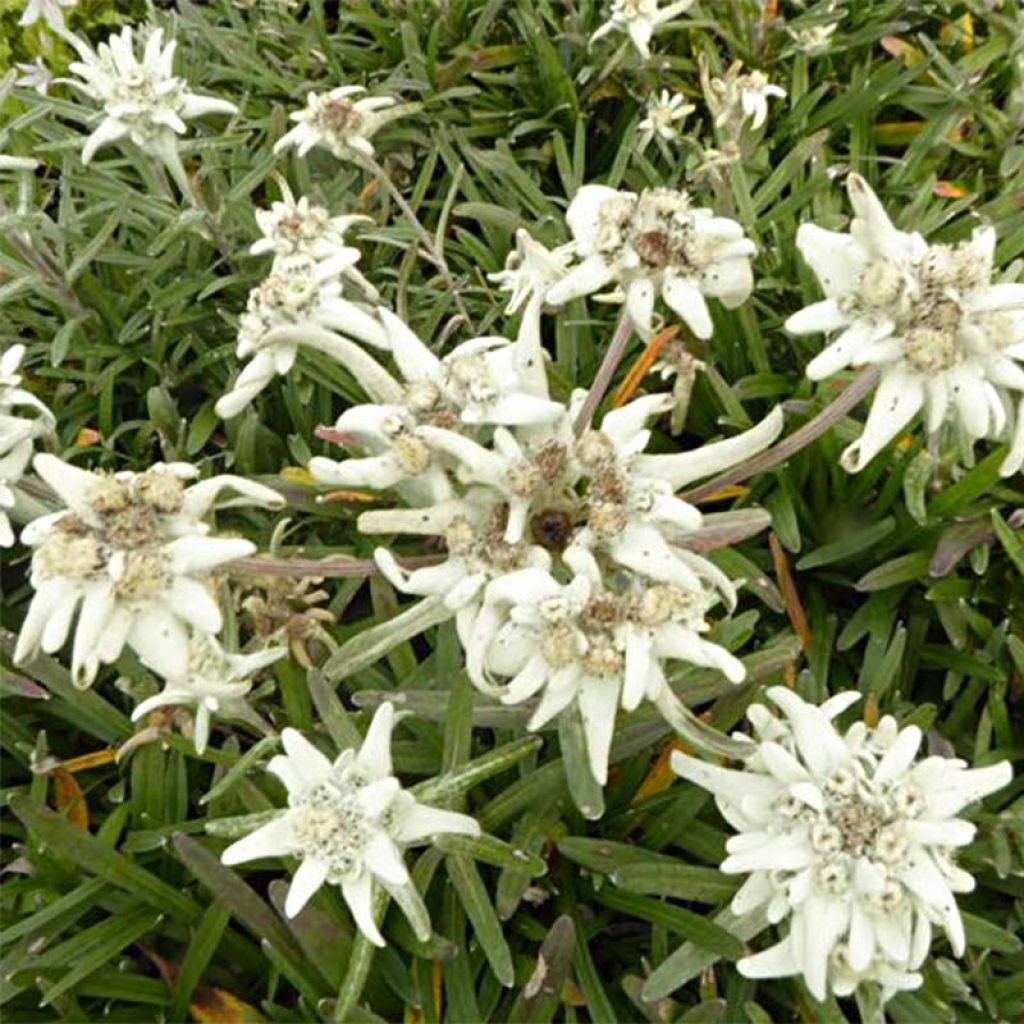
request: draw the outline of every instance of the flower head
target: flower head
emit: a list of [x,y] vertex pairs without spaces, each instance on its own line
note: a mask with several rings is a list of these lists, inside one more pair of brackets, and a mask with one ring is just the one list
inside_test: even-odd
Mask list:
[[16,85],[28,88],[33,88],[40,96],[46,96],[53,78],[52,73],[40,56],[36,56],[34,63],[18,63],[14,65],[21,74],[16,81]]
[[[397,488],[410,500],[419,505],[440,502],[452,494],[436,445],[429,444],[425,428],[442,428],[448,432],[468,432],[483,425],[546,426],[564,416],[564,406],[549,399],[542,365],[525,366],[522,339],[514,343],[500,337],[480,337],[461,344],[440,359],[395,315],[381,308],[379,315],[387,329],[391,352],[405,383],[391,382],[395,392],[388,402],[356,406],[345,411],[334,426],[367,451],[367,457],[338,461],[316,456],[308,468],[320,482],[341,487]],[[532,362],[539,365],[540,351],[530,348]]]
[[290,119],[297,124],[275,144],[274,151],[279,153],[290,147],[295,147],[299,156],[304,156],[315,146],[326,148],[339,159],[358,161],[362,157],[372,158],[375,152],[371,139],[383,125],[406,113],[406,107],[396,108],[397,100],[388,96],[355,98],[366,91],[362,86],[341,86],[325,94],[310,92],[307,97],[305,109],[291,113]]
[[646,60],[650,57],[650,40],[657,29],[686,11],[692,4],[694,0],[677,0],[659,9],[659,0],[612,0],[610,18],[591,36],[591,43],[614,31],[626,32],[642,57]]
[[342,335],[382,349],[388,346],[387,334],[378,319],[364,306],[343,297],[340,276],[352,273],[359,256],[358,250],[346,247],[322,262],[307,252],[297,252],[276,258],[271,274],[249,293],[246,310],[239,318],[237,357],[250,359],[229,392],[220,398],[214,408],[222,418],[231,418],[243,410],[276,376],[288,373],[294,365],[300,347],[304,345],[326,351],[340,361],[355,363],[362,358],[356,345]]
[[767,119],[769,97],[785,98],[787,91],[771,83],[763,72],[757,70],[742,74],[742,62],[735,62],[722,77],[712,79],[709,84],[712,96],[711,100],[716,110],[716,125],[732,124],[737,132],[745,121],[749,121],[755,130],[761,127]]
[[[22,661],[41,649],[51,654],[64,644],[80,606],[72,656],[72,681],[80,687],[91,685],[101,664],[110,664],[128,644],[150,668],[169,680],[188,675],[189,655],[188,628],[216,635],[222,627],[221,611],[204,582],[215,567],[255,552],[255,544],[243,539],[212,536],[204,518],[213,508],[249,504],[278,509],[284,501],[273,489],[227,474],[190,484],[198,470],[185,463],[158,464],[143,472],[106,473],[83,470],[43,453],[32,464],[68,508],[32,521],[22,533],[22,542],[34,547],[31,579],[35,592],[19,637],[14,660]],[[237,497],[218,501],[223,491],[234,491]]]
[[290,885],[284,911],[293,918],[324,883],[339,885],[360,931],[375,945],[385,945],[374,916],[375,889],[380,886],[398,902],[420,940],[430,938],[429,915],[402,859],[405,847],[425,843],[438,834],[480,835],[478,823],[469,816],[420,804],[393,775],[390,746],[395,714],[391,703],[382,704],[377,710],[359,752],[348,748],[333,763],[297,731],[287,727],[281,735],[286,754],[272,758],[268,769],[282,781],[288,793],[288,808],[256,831],[228,847],[221,856],[224,863],[232,865],[264,857],[294,856],[301,861]]
[[135,144],[169,163],[177,160],[175,136],[185,134],[187,120],[213,113],[237,113],[235,105],[227,101],[190,93],[184,80],[173,76],[174,40],[164,46],[162,29],[152,29],[146,39],[142,60],[135,57],[133,29],[127,26],[118,34],[113,34],[94,51],[83,39],[68,35],[81,59],[70,64],[69,69],[84,81],[72,83],[85,94],[103,105],[105,117],[86,142],[82,154],[83,163],[88,163],[100,148],[127,137]]
[[950,419],[968,442],[1011,435],[1014,443],[1001,471],[1007,476],[1020,469],[1024,456],[1024,284],[991,283],[996,232],[990,227],[977,228],[970,239],[957,245],[928,244],[919,234],[897,231],[866,181],[853,173],[846,182],[855,215],[847,234],[829,231],[812,224],[801,225],[797,239],[799,249],[817,275],[827,298],[792,315],[785,325],[791,333],[839,332],[837,337],[806,367],[810,379],[823,379],[848,366],[879,365],[881,380],[862,436],[844,451],[841,464],[852,473],[862,468],[924,409],[927,433],[934,434]]
[[[5,510],[15,504],[14,486],[20,480],[31,457],[35,439],[52,431],[55,424],[54,417],[48,408],[33,395],[20,387],[21,377],[18,370],[26,348],[22,345],[13,345],[0,356],[0,548],[12,546],[14,536]],[[24,410],[33,410],[36,416],[24,416]]]
[[[629,573],[603,574],[595,559],[568,555],[576,570],[569,583],[561,583],[547,570],[533,567],[504,575],[490,583],[467,645],[467,669],[477,688],[499,695],[504,704],[519,704],[540,693],[540,699],[527,726],[534,731],[575,703],[581,715],[590,772],[601,786],[606,783],[610,748],[618,709],[633,710],[645,699],[657,702],[670,698],[663,666],[673,659],[721,670],[733,681],[741,681],[746,673],[741,663],[724,649],[700,636],[707,631],[706,614],[719,599],[713,588],[698,581],[694,588],[654,582]],[[504,676],[508,685],[496,684]]]
[[511,295],[505,311],[507,315],[515,315],[531,302],[543,303],[547,291],[564,276],[575,253],[575,243],[569,243],[550,250],[536,240],[525,229],[519,228],[516,233],[516,247],[509,253],[504,270],[488,274],[488,278]]
[[639,141],[644,145],[656,136],[667,142],[675,141],[679,136],[681,125],[685,118],[695,110],[694,106],[686,103],[685,97],[679,93],[672,93],[667,89],[653,95],[647,101],[646,116],[639,124]]
[[899,729],[894,718],[884,717],[874,729],[859,721],[841,735],[832,720],[861,697],[854,690],[838,694],[817,708],[782,686],[766,691],[781,717],[756,704],[747,711],[760,742],[742,771],[720,768],[676,751],[671,758],[676,773],[712,792],[725,819],[740,833],[729,840],[722,872],[750,875],[733,899],[732,910],[739,915],[763,906],[771,924],[790,918],[789,932],[778,944],[738,962],[740,973],[753,978],[802,975],[814,998],[824,1000],[828,992],[848,996],[861,981],[880,984],[883,997],[921,985],[919,970],[929,950],[934,925],[942,926],[956,956],[965,952],[964,928],[954,894],[973,890],[974,878],[955,865],[955,850],[973,841],[975,826],[957,817],[963,808],[1009,783],[1012,773],[1008,761],[971,771],[963,761],[934,756],[916,760],[923,734],[916,725]]
[[189,638],[187,670],[184,675],[168,678],[161,692],[139,703],[132,714],[132,722],[161,707],[174,706],[195,707],[194,741],[196,752],[202,756],[207,746],[210,730],[211,716],[215,713],[238,715],[248,711],[244,699],[253,686],[252,675],[287,654],[287,648],[271,648],[247,655],[226,653],[214,636],[196,631]]
[[655,301],[659,294],[700,339],[711,337],[713,327],[705,297],[718,297],[728,309],[741,305],[754,289],[750,258],[757,249],[737,222],[715,215],[710,209],[693,206],[687,193],[662,188],[646,190],[639,195],[599,185],[588,185],[581,188],[568,209],[567,220],[582,262],[548,292],[547,301],[556,306],[615,284],[621,289],[627,313],[644,336],[650,334]]
[[372,223],[372,219],[364,215],[347,215],[332,217],[325,208],[312,204],[307,197],[296,198],[283,180],[279,183],[283,193],[283,199],[273,203],[270,210],[255,210],[255,217],[263,236],[249,248],[253,255],[269,252],[274,254],[275,260],[293,256],[307,256],[320,263],[328,263],[363,291],[370,301],[377,301],[378,292],[354,266],[360,257],[359,251],[347,243],[346,233],[357,224]]

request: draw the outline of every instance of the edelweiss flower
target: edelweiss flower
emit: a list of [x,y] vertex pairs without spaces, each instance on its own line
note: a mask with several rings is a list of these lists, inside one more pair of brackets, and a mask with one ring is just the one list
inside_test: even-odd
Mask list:
[[701,511],[674,494],[687,484],[721,471],[762,451],[778,437],[784,423],[781,409],[777,407],[755,427],[734,437],[675,454],[643,455],[651,435],[646,422],[672,405],[672,396],[646,395],[606,414],[599,430],[586,431],[577,442],[574,456],[589,482],[581,527],[571,540],[574,547],[605,553],[613,562],[651,579],[693,590],[700,589],[702,578],[717,588],[729,606],[735,605],[735,593],[727,578],[709,561],[688,549],[687,540],[702,527]]
[[751,127],[756,130],[764,124],[768,114],[768,99],[772,97],[785,98],[786,92],[780,87],[769,83],[767,76],[761,71],[742,73],[742,63],[737,61],[726,72],[722,77],[712,79],[709,84],[711,95],[709,99],[716,111],[715,124],[720,125],[731,123],[737,132],[745,121],[751,121]]
[[288,373],[294,364],[301,345],[324,351],[354,371],[369,360],[358,346],[334,332],[339,332],[380,349],[388,346],[387,333],[377,318],[363,306],[343,298],[339,276],[351,271],[359,257],[358,250],[347,248],[321,263],[304,251],[278,258],[270,275],[249,293],[246,312],[240,316],[236,355],[240,358],[252,357],[231,388],[215,405],[216,414],[226,419],[238,415],[276,376]]
[[81,59],[69,65],[69,69],[83,79],[84,83],[71,82],[83,92],[103,105],[106,116],[86,141],[82,154],[82,162],[88,164],[97,150],[125,137],[170,165],[178,162],[175,136],[186,133],[186,120],[214,113],[236,114],[238,108],[228,101],[189,93],[185,80],[173,76],[174,41],[163,46],[163,29],[154,29],[149,33],[141,62],[134,55],[133,28],[125,27],[119,35],[113,34],[94,51],[83,39],[67,35]]
[[[340,416],[335,427],[370,452],[367,458],[338,461],[316,456],[308,465],[315,478],[331,486],[385,488],[397,487],[416,504],[432,504],[446,499],[452,491],[433,449],[425,440],[420,427],[441,427],[453,431],[482,424],[514,426],[546,426],[564,415],[564,406],[549,399],[541,364],[539,382],[530,360],[523,358],[523,344],[498,337],[483,337],[464,342],[441,360],[395,315],[382,308],[378,314],[387,328],[392,355],[405,381],[404,387],[391,379],[394,395],[387,403],[352,407]],[[350,367],[358,379],[358,369]]]
[[[168,679],[180,679],[188,673],[189,653],[187,625],[202,633],[217,634],[223,625],[220,609],[204,582],[215,567],[253,553],[256,545],[244,539],[209,536],[210,527],[201,520],[215,507],[250,504],[279,509],[284,500],[269,488],[235,476],[223,475],[185,486],[198,470],[185,463],[157,464],[146,471],[109,474],[84,470],[42,453],[32,462],[36,471],[57,493],[68,509],[34,520],[22,533],[22,542],[34,547],[31,582],[36,590],[20,634],[14,660],[21,662],[41,648],[50,654],[64,645],[76,612],[81,604],[72,653],[72,679],[76,686],[90,686],[101,664],[113,663],[127,642],[150,668]],[[239,496],[219,503],[219,494],[229,489]]]
[[36,56],[34,63],[18,63],[14,66],[22,73],[15,83],[16,85],[28,88],[33,88],[40,96],[46,96],[50,85],[53,80],[53,75],[40,56]]
[[647,115],[638,125],[639,131],[638,140],[641,146],[645,145],[656,136],[666,141],[673,141],[678,138],[682,121],[695,110],[694,106],[686,103],[685,97],[679,93],[672,93],[666,89],[658,95],[652,95],[647,102]]
[[832,37],[839,26],[839,22],[815,25],[800,29],[788,29],[789,33],[802,51],[809,56],[817,56],[828,52],[831,47]]
[[302,861],[291,882],[285,905],[285,915],[293,918],[324,883],[339,885],[361,933],[375,945],[385,946],[373,913],[375,887],[382,886],[399,904],[418,938],[425,941],[431,935],[428,911],[403,862],[404,848],[424,843],[441,834],[481,835],[477,821],[466,815],[418,803],[393,775],[390,746],[394,708],[387,702],[378,707],[360,750],[346,749],[333,764],[296,730],[287,727],[281,735],[286,754],[272,759],[268,767],[286,786],[289,807],[267,824],[225,849],[221,861],[230,865],[266,857],[294,856]]
[[273,204],[269,210],[255,210],[255,217],[264,237],[250,246],[250,252],[255,255],[270,252],[275,255],[275,260],[290,256],[308,256],[319,263],[326,262],[337,268],[342,277],[350,280],[362,290],[370,301],[377,301],[378,292],[354,266],[360,257],[359,251],[348,244],[345,235],[355,224],[372,223],[372,218],[362,215],[331,216],[325,208],[311,204],[307,197],[296,199],[286,183],[282,179],[279,183],[284,199]]
[[289,118],[297,124],[275,144],[274,151],[279,153],[294,145],[300,157],[305,156],[314,146],[323,146],[340,159],[359,161],[360,157],[374,157],[375,150],[370,140],[385,124],[405,114],[409,105],[396,108],[397,100],[392,97],[366,97],[358,100],[351,98],[367,91],[362,86],[344,86],[336,88],[325,94],[310,92],[307,97],[305,109],[291,114]]
[[484,492],[470,492],[465,499],[454,499],[426,508],[380,510],[363,513],[358,520],[359,531],[367,534],[404,533],[444,537],[448,555],[446,561],[438,565],[407,571],[401,567],[389,549],[382,547],[375,549],[374,558],[382,574],[401,592],[426,597],[439,596],[456,619],[457,632],[465,648],[469,647],[472,626],[479,611],[484,589],[489,582],[507,573],[524,568],[550,569],[551,557],[543,547],[523,541],[512,543],[506,540],[508,511]]
[[612,31],[623,31],[628,33],[635,47],[644,59],[649,59],[650,55],[649,43],[655,31],[660,27],[686,11],[692,4],[694,0],[678,0],[659,10],[659,0],[612,0],[611,17],[591,36],[591,44]]
[[811,223],[800,226],[797,245],[817,276],[827,297],[791,316],[785,325],[792,333],[841,332],[806,368],[810,379],[821,380],[848,366],[880,365],[881,380],[861,438],[844,451],[841,464],[852,473],[864,467],[924,408],[927,433],[934,434],[951,418],[969,443],[987,437],[1013,436],[1012,448],[1001,469],[1005,476],[1016,472],[1024,461],[1024,313],[1024,284],[991,283],[996,235],[991,227],[978,228],[968,241],[955,245],[928,245],[921,236],[896,230],[873,192],[861,177],[852,173],[846,183],[855,214],[848,234],[827,231]]
[[64,16],[61,8],[71,8],[77,5],[77,0],[28,0],[18,24],[26,28],[42,18],[52,30],[59,31],[65,28]]
[[627,313],[643,336],[651,334],[653,309],[659,293],[699,338],[710,338],[713,327],[705,296],[719,298],[727,308],[736,308],[748,298],[754,288],[750,259],[757,249],[734,220],[715,216],[710,209],[693,207],[687,193],[664,189],[645,190],[642,194],[620,192],[600,184],[581,187],[565,216],[583,261],[547,293],[547,302],[557,306],[615,283],[622,289]]
[[516,246],[508,255],[504,269],[498,272],[488,274],[488,279],[498,284],[501,289],[511,293],[505,312],[508,316],[515,315],[530,304],[542,305],[549,289],[566,275],[570,263],[575,253],[575,243],[569,243],[550,250],[536,240],[525,229],[519,228],[516,233]]
[[788,935],[776,945],[738,962],[740,973],[751,978],[802,975],[811,993],[821,1002],[830,991],[845,997],[861,982],[879,984],[883,997],[921,985],[919,970],[930,948],[933,924],[942,926],[957,957],[965,952],[964,928],[954,894],[974,890],[974,878],[955,865],[954,850],[973,841],[975,826],[957,817],[961,809],[1006,785],[1013,775],[1008,761],[970,771],[962,760],[933,756],[914,762],[923,736],[916,725],[901,729],[887,716],[873,729],[858,721],[842,736],[831,721],[861,696],[852,690],[833,697],[817,708],[784,687],[772,687],[766,694],[784,715],[778,719],[760,704],[747,711],[761,742],[743,771],[724,769],[677,752],[671,758],[676,773],[714,793],[723,816],[740,833],[729,840],[722,872],[751,875],[733,899],[732,910],[739,915],[763,905],[772,924],[791,918]]
[[163,706],[195,706],[194,744],[197,753],[202,756],[208,743],[212,713],[221,712],[230,716],[245,717],[249,709],[244,700],[254,684],[249,677],[287,654],[287,648],[273,648],[246,655],[226,653],[214,636],[194,631],[189,640],[187,670],[184,675],[167,679],[161,692],[139,703],[132,715],[132,722]]
[[[20,387],[21,377],[17,372],[25,352],[25,345],[13,345],[0,358],[0,547],[10,547],[14,541],[14,536],[5,510],[14,506],[15,498],[13,487],[21,478],[32,454],[35,439],[52,431],[55,424],[53,414],[38,398]],[[33,409],[38,415],[31,418],[19,414],[16,410],[25,408]]]
[[[581,715],[590,771],[600,786],[606,783],[609,754],[618,707],[633,711],[643,700],[675,700],[665,681],[663,662],[674,659],[721,670],[735,683],[745,678],[744,666],[726,650],[700,637],[707,630],[706,613],[720,598],[711,588],[698,584],[694,590],[619,574],[616,591],[606,588],[596,561],[566,553],[576,575],[564,586],[544,569],[526,569],[504,575],[490,583],[467,645],[467,672],[478,688],[501,697],[503,704],[518,704],[540,692],[541,699],[527,726],[532,731],[540,728],[575,702]],[[507,686],[495,687],[494,676],[512,677]]]

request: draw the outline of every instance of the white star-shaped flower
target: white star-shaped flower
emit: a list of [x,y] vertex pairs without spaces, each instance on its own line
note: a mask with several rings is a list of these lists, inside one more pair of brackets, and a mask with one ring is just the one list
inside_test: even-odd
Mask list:
[[[277,510],[285,501],[272,489],[236,476],[223,475],[187,485],[199,472],[186,463],[157,464],[144,472],[101,473],[81,469],[48,454],[36,455],[33,467],[68,508],[35,520],[22,531],[22,542],[34,548],[31,579],[35,592],[19,636],[14,660],[21,662],[40,649],[51,654],[63,646],[79,608],[72,654],[72,681],[81,688],[91,685],[101,664],[113,663],[127,643],[151,669],[169,680],[187,675],[189,655],[188,628],[215,635],[222,627],[221,610],[205,583],[213,568],[253,553],[256,545],[245,539],[212,536],[204,519],[213,508],[249,504]],[[218,501],[222,491],[235,491],[236,497]]]
[[33,88],[40,96],[46,96],[50,85],[53,80],[53,74],[39,55],[33,63],[18,63],[14,66],[22,73],[16,81],[16,85],[28,88]]
[[351,272],[360,255],[357,249],[347,248],[322,262],[305,252],[278,257],[271,273],[249,294],[246,311],[239,317],[237,357],[250,360],[227,393],[214,406],[218,415],[228,420],[242,411],[276,376],[287,374],[293,367],[301,345],[324,351],[355,372],[365,364],[376,368],[378,377],[384,371],[349,338],[383,349],[389,347],[387,333],[371,309],[343,297],[340,277]]
[[372,218],[364,215],[331,216],[325,208],[312,204],[305,195],[297,200],[286,183],[282,179],[279,183],[284,198],[272,204],[270,209],[255,210],[255,218],[263,236],[249,248],[254,255],[270,252],[278,259],[297,255],[310,257],[318,262],[326,262],[338,266],[339,273],[358,287],[372,303],[379,298],[377,290],[354,266],[360,257],[359,251],[347,243],[346,235],[355,225],[372,223]]
[[956,816],[968,805],[1004,787],[1013,775],[1008,761],[969,771],[963,760],[934,756],[916,760],[923,735],[917,725],[900,729],[890,716],[873,729],[859,721],[841,735],[832,720],[862,696],[853,690],[835,695],[818,708],[784,687],[772,687],[766,694],[782,713],[780,719],[758,704],[747,712],[761,742],[743,770],[724,769],[675,751],[671,757],[675,773],[713,793],[721,813],[738,834],[727,841],[723,873],[750,875],[732,900],[732,911],[740,916],[762,906],[772,925],[789,919],[789,931],[779,943],[738,962],[739,971],[750,979],[802,975],[813,997],[822,1002],[830,992],[845,997],[861,982],[880,985],[882,998],[921,985],[919,970],[928,953],[934,925],[943,927],[955,955],[963,956],[966,935],[954,894],[974,890],[975,879],[955,864],[955,851],[973,840],[976,827]]
[[361,157],[373,158],[375,151],[371,140],[381,127],[407,112],[410,105],[396,107],[397,99],[388,96],[355,98],[366,91],[362,86],[341,86],[325,94],[310,92],[307,97],[305,109],[290,114],[290,119],[297,124],[274,145],[275,154],[294,146],[299,156],[304,156],[315,146],[326,148],[338,158],[358,162]]
[[149,31],[141,61],[135,56],[133,29],[127,26],[118,34],[113,34],[94,51],[87,42],[75,36],[67,36],[81,58],[68,66],[83,82],[70,82],[85,94],[103,105],[105,117],[87,140],[82,153],[82,161],[87,164],[100,148],[126,138],[170,165],[178,162],[176,136],[185,134],[187,120],[211,114],[234,114],[238,107],[227,101],[190,92],[185,81],[172,73],[176,42],[163,43],[163,30],[156,28]]
[[[20,386],[22,377],[18,372],[26,347],[20,344],[9,347],[0,358],[0,548],[12,546],[14,537],[6,511],[15,505],[14,487],[22,477],[32,455],[35,439],[52,432],[55,425],[53,414],[40,400]],[[32,410],[37,415],[25,416],[22,410]]]
[[650,57],[650,40],[657,29],[685,12],[692,4],[694,0],[677,0],[659,9],[659,0],[613,0],[609,19],[591,37],[591,43],[614,31],[626,32],[642,57],[646,60]]
[[582,262],[548,291],[547,302],[556,306],[615,284],[623,293],[626,311],[642,335],[650,336],[655,300],[660,296],[699,338],[708,339],[714,330],[705,297],[717,297],[728,309],[741,305],[752,293],[753,281],[750,258],[757,251],[754,243],[745,237],[741,226],[731,219],[715,216],[711,209],[694,207],[686,193],[663,188],[647,190],[639,195],[599,185],[584,185],[570,204],[566,217]]
[[[619,573],[614,590],[604,583],[599,565],[591,558],[566,554],[575,574],[568,584],[559,583],[550,572],[536,567],[506,574],[490,583],[466,646],[467,671],[477,687],[514,706],[540,693],[540,700],[527,726],[531,731],[541,728],[575,702],[581,716],[590,772],[599,785],[605,785],[618,706],[633,711],[643,700],[670,699],[663,666],[669,661],[681,661],[721,671],[734,683],[745,677],[744,665],[723,648],[701,637],[707,630],[706,613],[720,598],[711,588],[698,583],[695,589],[653,582]],[[507,685],[497,685],[496,677],[508,679]]]
[[550,250],[531,236],[527,229],[519,228],[516,233],[516,246],[508,255],[504,269],[488,275],[488,279],[496,283],[501,289],[510,293],[509,302],[505,309],[506,314],[515,315],[530,303],[536,302],[542,304],[549,289],[564,276],[575,253],[575,243],[568,243]]
[[638,142],[643,146],[656,136],[667,142],[675,141],[679,136],[681,125],[685,118],[696,109],[693,105],[686,103],[685,97],[679,93],[673,93],[666,89],[659,94],[652,95],[646,105],[646,117],[639,122]]
[[[392,355],[405,383],[391,382],[395,393],[389,402],[352,407],[339,417],[335,428],[368,450],[368,457],[338,461],[314,456],[308,468],[320,482],[339,487],[399,488],[418,504],[435,504],[451,494],[443,468],[420,428],[428,427],[459,431],[483,425],[548,427],[565,415],[564,406],[549,399],[538,345],[529,347],[533,357],[524,359],[524,341],[511,342],[502,337],[483,337],[463,342],[442,359],[435,355],[398,316],[383,308],[377,311],[387,330]],[[357,366],[349,368],[361,380]]]
[[409,845],[421,845],[442,834],[480,835],[480,827],[472,817],[419,803],[393,775],[390,745],[395,716],[392,704],[386,703],[378,707],[360,750],[346,749],[333,763],[296,730],[287,727],[281,735],[286,754],[273,757],[268,767],[281,781],[288,792],[288,808],[256,831],[228,847],[222,854],[223,863],[232,865],[267,857],[294,857],[300,860],[285,902],[285,915],[293,918],[325,883],[339,886],[361,933],[375,945],[385,946],[373,913],[375,890],[381,886],[398,903],[420,941],[431,937],[429,914],[404,862],[403,852]]
[[991,283],[996,233],[991,227],[978,228],[968,241],[955,245],[928,244],[919,234],[897,231],[869,185],[855,173],[846,180],[855,215],[848,233],[831,232],[811,223],[800,226],[796,244],[818,278],[827,298],[792,315],[785,324],[791,333],[839,332],[837,337],[806,366],[809,378],[819,381],[849,366],[879,365],[882,377],[861,437],[843,452],[842,466],[853,473],[864,467],[923,410],[927,434],[935,434],[950,419],[969,444],[983,438],[1012,437],[1011,451],[1001,467],[1004,476],[1017,472],[1024,459],[1024,283]]
[[168,678],[161,692],[140,702],[132,713],[132,721],[136,721],[158,708],[170,706],[196,707],[193,742],[197,753],[202,756],[208,743],[212,715],[218,713],[244,718],[249,709],[244,700],[252,688],[252,675],[286,655],[287,648],[271,648],[249,654],[226,653],[214,636],[200,632],[193,632],[189,640],[187,671],[184,675]]

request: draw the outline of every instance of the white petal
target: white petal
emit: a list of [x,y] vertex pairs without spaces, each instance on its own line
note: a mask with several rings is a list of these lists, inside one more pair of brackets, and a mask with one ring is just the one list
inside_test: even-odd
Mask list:
[[607,780],[608,762],[622,680],[618,675],[604,678],[588,677],[582,681],[577,694],[577,703],[581,714],[591,774],[600,786],[604,786]]
[[[796,238],[797,246],[802,256],[812,268],[826,295],[831,298],[843,296],[856,288],[868,260],[868,254],[851,235],[826,230],[807,222],[799,227]],[[787,330],[794,330],[788,323]]]
[[192,625],[201,632],[214,635],[219,632],[223,624],[221,612],[217,602],[210,593],[207,587],[197,581],[184,577],[175,577],[165,595],[166,602],[176,615]]
[[621,193],[608,186],[591,184],[582,186],[575,195],[566,213],[566,222],[581,252],[587,255],[596,248],[600,236],[601,210],[605,203],[620,196],[631,196],[631,193]]
[[233,865],[257,859],[287,855],[295,851],[295,841],[288,814],[286,811],[258,829],[227,847],[221,855],[221,862],[227,865]]
[[815,775],[823,776],[844,766],[848,761],[850,756],[846,746],[828,718],[822,713],[821,709],[804,701],[792,691],[784,687],[777,686],[767,689],[766,694],[786,715],[792,725],[794,737],[801,757]]
[[742,682],[746,676],[746,669],[740,661],[719,645],[705,640],[693,631],[678,623],[670,622],[662,626],[657,633],[655,650],[659,657],[679,659],[695,665],[719,670],[733,683]]
[[742,958],[737,963],[737,969],[742,976],[752,979],[787,977],[799,974],[801,969],[792,953],[790,939],[788,938],[767,949],[756,954]]
[[405,885],[409,880],[409,875],[399,850],[393,841],[384,832],[376,831],[371,835],[365,850],[365,862],[370,871],[376,876],[392,885]]
[[155,604],[136,615],[127,638],[128,643],[150,669],[167,679],[177,679],[187,675],[189,659],[188,635],[183,623],[165,606]]
[[643,337],[649,337],[652,331],[652,320],[655,301],[655,289],[653,281],[647,277],[639,277],[626,286],[625,297],[626,311],[632,320],[639,334]]
[[874,781],[878,783],[900,779],[914,761],[922,740],[922,731],[916,726],[911,725],[901,730],[896,740],[887,750],[874,774]]
[[375,922],[373,912],[373,885],[369,872],[364,871],[354,880],[345,879],[342,883],[342,891],[357,926],[364,936],[373,944],[379,947],[386,945]]
[[300,779],[308,786],[315,786],[327,779],[331,771],[331,761],[301,733],[294,728],[286,727],[281,733],[281,740],[290,763]]
[[376,710],[355,761],[374,778],[383,778],[392,775],[391,737],[394,726],[394,706],[389,702],[384,702]]
[[586,259],[547,291],[544,301],[551,306],[561,306],[572,300],[598,291],[607,286],[614,278],[614,271],[602,256],[594,255]]
[[884,372],[869,413],[861,438],[845,449],[841,458],[842,465],[849,473],[857,472],[867,464],[904,429],[921,408],[924,402],[924,389],[919,375],[905,370],[899,363],[892,368]]
[[309,900],[326,881],[328,870],[327,862],[313,857],[306,857],[301,862],[291,882],[287,896],[284,909],[286,917],[293,918],[300,912]]
[[810,305],[791,315],[785,322],[785,329],[790,333],[799,335],[811,333],[828,332],[848,326],[850,322],[849,314],[842,312],[834,299],[827,299]]
[[671,309],[678,314],[694,334],[701,339],[709,339],[713,331],[713,323],[704,296],[692,279],[672,275],[667,278],[663,287],[663,297]]
[[461,834],[476,837],[481,834],[480,826],[472,817],[456,812],[436,808],[413,801],[399,816],[395,836],[402,843],[417,843],[436,835],[445,834]]

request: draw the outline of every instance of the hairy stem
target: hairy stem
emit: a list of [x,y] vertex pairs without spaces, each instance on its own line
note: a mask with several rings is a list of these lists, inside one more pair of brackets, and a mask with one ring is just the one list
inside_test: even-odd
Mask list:
[[440,273],[454,299],[460,316],[471,333],[475,333],[475,326],[466,306],[461,291],[452,274],[443,253],[414,211],[411,206],[391,179],[387,172],[373,157],[363,156],[362,160],[366,168],[382,182],[420,238],[426,256]]
[[844,389],[842,393],[824,408],[808,423],[767,450],[700,486],[680,493],[678,497],[690,502],[698,501],[729,485],[740,482],[765,471],[785,461],[822,435],[840,420],[877,386],[880,372],[877,368],[871,368],[863,373]]
[[574,429],[577,436],[581,435],[588,427],[597,408],[602,400],[621,361],[633,332],[633,324],[628,314],[624,311],[615,334],[600,366],[575,422]]
[[[233,561],[225,567],[233,574],[270,576],[327,578],[368,577],[380,573],[374,559],[352,559],[341,557],[321,560],[305,558],[287,558],[279,559],[262,556],[251,556]],[[401,567],[411,570],[438,563],[443,560],[440,556],[415,556],[399,560]]]

